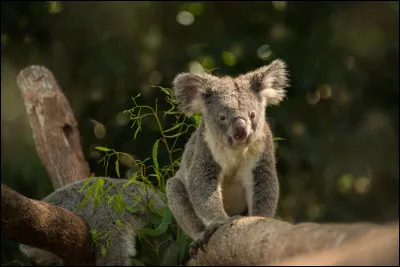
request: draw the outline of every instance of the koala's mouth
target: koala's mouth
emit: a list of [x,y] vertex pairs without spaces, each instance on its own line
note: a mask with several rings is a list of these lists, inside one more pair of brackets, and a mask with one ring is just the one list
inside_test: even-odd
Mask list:
[[231,137],[228,138],[228,142],[231,147],[238,147],[238,148],[249,144],[251,140],[251,134],[249,134],[245,139],[239,140],[235,139]]

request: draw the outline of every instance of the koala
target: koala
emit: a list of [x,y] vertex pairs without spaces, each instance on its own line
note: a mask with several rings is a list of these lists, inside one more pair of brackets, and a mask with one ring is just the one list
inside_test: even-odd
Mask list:
[[[111,241],[111,245],[107,246],[105,241],[99,241],[107,248],[107,253],[103,256],[99,247],[95,246],[95,256],[96,266],[132,266],[131,258],[137,255],[135,244],[136,233],[135,229],[139,229],[145,226],[147,214],[143,211],[136,213],[125,211],[120,216],[112,207],[107,206],[107,202],[94,208],[93,197],[78,211],[77,207],[85,197],[86,192],[79,192],[86,180],[82,180],[68,185],[55,191],[42,200],[65,208],[80,216],[88,225],[90,229],[95,229],[98,231],[106,231],[116,228],[115,221],[120,220],[126,226],[122,230],[112,231],[110,235]],[[132,205],[139,193],[144,195],[137,207],[138,208],[150,201],[153,203],[153,209],[163,209],[165,205],[161,198],[151,188],[147,188],[146,193],[143,193],[142,189],[139,185],[131,184],[122,190],[123,185],[129,180],[125,179],[104,178],[104,191],[112,185],[112,188],[108,191],[107,195],[115,195],[123,191],[123,199],[128,205]],[[34,265],[65,265],[65,262],[58,256],[45,250],[21,244],[20,249],[30,260]],[[87,188],[98,181],[100,177],[94,177],[89,183]]]
[[266,119],[265,112],[266,106],[279,104],[285,97],[288,84],[288,77],[285,63],[278,59],[267,65],[251,72],[234,77],[219,77],[205,73],[201,74],[181,73],[173,79],[173,90],[178,109],[189,117],[196,113],[201,113],[202,117],[198,127],[185,145],[180,167],[175,176],[167,180],[166,189],[168,204],[177,222],[184,232],[193,239],[189,250],[192,257],[196,255],[199,248],[202,249],[212,235],[221,225],[238,216],[253,216],[274,217],[277,208],[279,193],[279,185],[277,176],[275,152],[272,133]]

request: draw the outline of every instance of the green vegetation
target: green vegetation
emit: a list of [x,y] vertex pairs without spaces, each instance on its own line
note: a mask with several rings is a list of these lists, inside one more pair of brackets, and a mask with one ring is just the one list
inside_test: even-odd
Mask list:
[[[230,3],[220,2],[159,2],[143,1],[119,2],[9,1],[2,3],[1,49],[2,159],[1,174],[4,183],[25,196],[40,199],[49,194],[53,189],[35,148],[24,105],[15,81],[17,73],[29,64],[43,64],[52,71],[70,104],[78,122],[83,153],[94,176],[126,177],[141,184],[161,189],[179,165],[181,149],[197,123],[177,114],[164,114],[171,106],[164,91],[148,84],[169,87],[176,74],[185,71],[199,72],[212,70],[215,75],[236,75],[267,64],[277,57],[287,62],[290,78],[287,99],[278,107],[268,108],[267,115],[274,135],[286,139],[277,143],[278,171],[281,191],[278,217],[291,222],[310,221],[322,222],[383,221],[398,218],[398,138],[399,134],[398,17],[398,2],[309,2],[263,1]],[[2,264],[28,264],[14,242],[2,239]],[[125,209],[122,201],[110,195],[110,208]],[[173,242],[169,239],[162,249],[172,254],[177,245],[167,248]],[[152,219],[156,225],[146,227],[155,230],[163,221]],[[164,234],[176,240],[176,236],[167,230]],[[104,235],[94,232],[100,243]],[[109,200],[105,195],[98,202]],[[176,232],[172,221],[170,230]],[[143,172],[146,181],[140,180]],[[107,191],[98,189],[100,195]],[[163,261],[161,254],[156,260]]]
[[[191,127],[197,127],[199,122],[199,115],[194,116],[191,123],[186,122],[187,118],[176,109],[171,89],[158,87],[165,95],[165,101],[171,106],[167,111],[159,112],[157,103],[158,99],[155,100],[155,107],[137,104],[140,94],[133,98],[133,108],[124,112],[132,122],[131,126],[134,130],[134,140],[136,140],[137,134],[141,131],[142,119],[150,115],[155,120],[161,137],[154,142],[152,153],[152,157],[141,160],[136,159],[126,153],[118,152],[113,149],[99,146],[95,148],[105,153],[99,162],[105,169],[105,177],[110,164],[114,162],[116,174],[120,177],[119,160],[122,155],[128,156],[137,172],[132,174],[121,189],[133,183],[145,187],[149,187],[160,195],[166,205],[167,201],[165,190],[165,185],[168,178],[174,176],[179,163],[181,153],[177,153],[182,149],[175,148],[178,138],[187,133]],[[139,256],[134,260],[136,265],[183,265],[188,255],[188,245],[191,241],[180,229],[176,223],[171,212],[167,206],[162,214],[157,209],[153,209],[151,203],[138,207],[139,202],[144,195],[138,195],[133,205],[129,206],[123,201],[122,193],[115,195],[106,195],[111,188],[103,189],[104,180],[100,179],[90,187],[86,188],[91,178],[89,177],[80,190],[87,194],[78,207],[79,208],[86,204],[89,199],[94,198],[94,208],[105,202],[119,214],[123,212],[135,212],[144,208],[150,215],[146,226],[138,231],[139,247]],[[112,245],[108,238],[111,232],[121,230],[124,226],[121,221],[117,219],[115,228],[105,232],[100,232],[95,229],[91,230],[93,240],[101,249],[101,253],[107,253],[107,247]],[[161,142],[167,152],[169,160],[167,164],[160,166],[158,162],[158,153]],[[176,121],[171,128],[164,129],[161,122],[169,116]]]

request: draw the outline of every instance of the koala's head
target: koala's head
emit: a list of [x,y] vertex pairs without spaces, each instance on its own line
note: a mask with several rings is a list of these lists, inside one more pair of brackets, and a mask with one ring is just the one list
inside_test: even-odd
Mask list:
[[234,77],[218,77],[205,73],[201,74],[181,73],[176,76],[173,83],[175,97],[179,109],[188,116],[192,116],[195,113],[202,113],[202,118],[207,128],[215,139],[229,147],[236,148],[248,144],[256,139],[262,134],[265,120],[265,109],[267,105],[275,105],[281,102],[285,96],[288,81],[286,67],[283,61],[279,60],[275,60],[270,64],[248,73]]

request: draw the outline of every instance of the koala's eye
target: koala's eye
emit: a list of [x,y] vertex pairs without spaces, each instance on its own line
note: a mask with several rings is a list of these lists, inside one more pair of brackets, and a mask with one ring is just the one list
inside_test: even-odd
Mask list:
[[220,115],[219,117],[221,121],[224,121],[226,119],[224,115]]
[[252,119],[255,118],[255,112],[251,112],[250,116]]

